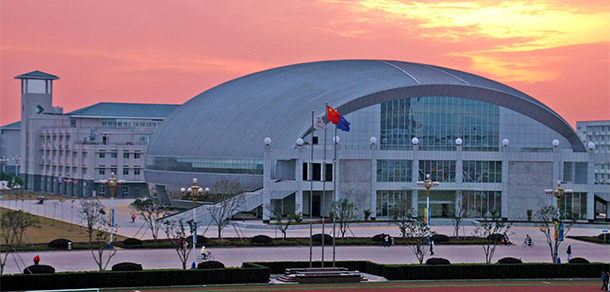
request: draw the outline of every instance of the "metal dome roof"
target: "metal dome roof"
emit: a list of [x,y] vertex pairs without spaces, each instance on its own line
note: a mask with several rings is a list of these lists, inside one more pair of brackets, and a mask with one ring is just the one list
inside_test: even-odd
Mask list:
[[289,148],[294,146],[296,138],[304,136],[310,131],[312,110],[325,115],[324,101],[344,115],[365,107],[391,100],[410,97],[441,96],[469,98],[495,104],[521,113],[532,118],[549,127],[565,137],[577,153],[586,150],[574,131],[564,119],[539,101],[515,89],[491,80],[468,73],[430,65],[394,61],[372,60],[342,60],[298,64],[268,70],[237,78],[203,92],[176,109],[158,128],[148,144],[147,155],[181,157],[259,158],[263,156],[263,138],[272,137],[273,148]]

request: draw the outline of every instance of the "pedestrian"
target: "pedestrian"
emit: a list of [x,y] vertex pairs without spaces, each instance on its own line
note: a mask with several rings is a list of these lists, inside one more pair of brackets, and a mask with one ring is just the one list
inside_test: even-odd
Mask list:
[[610,279],[610,271],[608,272],[606,272],[606,285],[607,291],[610,291],[610,283],[609,285]]
[[181,251],[184,247],[183,239],[181,236],[178,240],[179,249],[181,249]]
[[36,255],[33,259],[35,265],[38,265],[40,261],[40,256],[38,255]]
[[385,247],[385,235],[383,232],[380,237],[381,240],[380,241],[381,246]]
[[569,263],[570,260],[572,255],[571,246],[570,244],[567,249],[567,259]]
[[386,234],[384,239],[385,245],[383,246],[388,247],[390,246],[389,238],[389,234]]
[[608,274],[606,272],[602,271],[601,277],[602,283],[601,289],[604,290],[608,290]]
[[431,256],[434,255],[434,242],[432,239],[430,242],[430,250]]
[[132,214],[131,219],[131,223],[134,223],[136,218],[136,215],[134,214]]

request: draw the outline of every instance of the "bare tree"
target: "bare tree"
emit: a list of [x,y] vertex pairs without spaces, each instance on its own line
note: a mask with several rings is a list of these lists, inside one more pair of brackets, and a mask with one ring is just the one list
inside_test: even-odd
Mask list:
[[143,218],[151,232],[154,242],[157,242],[159,230],[164,223],[160,219],[168,215],[170,213],[161,202],[157,194],[155,193],[149,193],[147,197],[143,198],[139,198],[134,201],[131,205],[137,209],[136,214]]
[[462,209],[459,210],[457,216],[453,217],[452,219],[454,230],[454,236],[459,239],[459,231],[461,227],[462,229],[462,224],[464,219],[468,214],[467,209],[462,208]]
[[[559,248],[563,239],[574,225],[575,221],[573,214],[567,212],[562,212],[557,208],[553,206],[546,206],[537,211],[535,214],[536,221],[535,226],[539,228],[541,232],[545,235],[548,246],[549,245],[552,261],[553,263],[557,263]],[[563,233],[560,232],[562,221],[557,218],[564,218],[563,225]]]
[[420,264],[422,264],[424,258],[427,254],[429,250],[430,245],[428,243],[431,236],[435,234],[426,223],[423,217],[418,217],[405,222],[402,226],[401,231],[404,235],[412,241],[408,246],[415,255]]
[[222,240],[222,229],[228,224],[228,220],[236,213],[239,211],[245,200],[243,196],[238,194],[242,192],[241,185],[236,181],[231,182],[227,180],[221,180],[214,185],[210,197],[215,204],[208,206],[208,210],[210,214],[213,223],[217,226],[218,232],[218,239]]
[[97,199],[84,199],[80,201],[81,209],[78,214],[81,220],[87,231],[89,240],[90,247],[92,244],[95,227],[98,226],[100,221],[104,220],[106,213],[105,209],[102,203]]
[[287,212],[285,213],[281,205],[276,203],[272,205],[274,206],[267,205],[264,207],[268,210],[273,214],[273,218],[275,222],[278,229],[282,232],[283,236],[283,240],[285,240],[287,231],[290,226],[301,217],[295,213],[294,210],[299,208],[299,204],[295,204],[295,206],[292,210],[292,212]]
[[17,246],[21,244],[23,236],[28,228],[38,225],[39,222],[36,216],[26,213],[21,210],[6,210],[0,217],[0,223],[1,247],[3,248],[4,256],[0,253],[0,275],[3,274],[4,268],[9,254],[14,246]]
[[484,251],[487,264],[490,264],[498,244],[502,242],[502,239],[507,238],[511,228],[512,228],[512,223],[508,223],[506,219],[501,218],[497,210],[491,210],[489,220],[481,221],[479,225],[474,228],[473,235],[482,238],[481,245]]
[[389,211],[389,216],[394,224],[398,226],[403,238],[407,237],[407,229],[413,227],[410,227],[413,220],[412,214],[413,209],[409,207],[408,201],[401,197],[396,203]]
[[345,238],[345,235],[348,229],[350,224],[358,218],[357,211],[358,213],[358,207],[347,199],[344,198],[339,200],[332,203],[332,209],[336,219],[339,224],[339,229],[341,233],[341,238]]
[[171,242],[178,255],[182,265],[182,269],[186,269],[187,265],[186,264],[190,255],[192,249],[187,248],[186,243],[186,234],[185,225],[189,226],[191,236],[194,232],[194,224],[192,219],[184,223],[181,218],[178,222],[172,220],[172,221],[167,220],[163,222],[163,226],[162,227],[168,238]]

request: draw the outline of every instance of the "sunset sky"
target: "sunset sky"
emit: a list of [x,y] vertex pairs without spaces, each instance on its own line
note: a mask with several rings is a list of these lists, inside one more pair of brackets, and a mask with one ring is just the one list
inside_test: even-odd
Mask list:
[[574,126],[577,120],[610,120],[610,0],[454,1],[329,0],[309,1],[285,0],[230,1],[178,0],[167,1],[63,0],[44,1],[0,0],[0,126],[20,120],[20,85],[15,76],[35,70],[43,71],[61,77],[54,84],[54,105],[63,107],[66,112],[100,102],[171,103],[179,104],[212,87],[240,76],[288,64],[335,59],[382,59],[431,64],[473,73],[507,84],[545,103]]

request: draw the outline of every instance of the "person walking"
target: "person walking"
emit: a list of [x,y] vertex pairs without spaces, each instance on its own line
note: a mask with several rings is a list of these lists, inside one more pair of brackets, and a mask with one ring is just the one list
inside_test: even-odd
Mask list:
[[390,245],[389,238],[389,234],[386,234],[384,238],[384,247],[389,247]]
[[430,250],[431,256],[434,255],[434,242],[432,239],[430,242]]
[[33,259],[35,265],[38,265],[40,261],[40,256],[38,255],[36,255]]
[[131,219],[131,223],[134,223],[136,218],[136,215],[134,214],[132,214]]
[[572,254],[571,245],[569,245],[567,249],[567,261],[569,262],[571,258]]
[[608,290],[608,274],[605,273],[607,272],[602,271],[601,277],[602,283],[601,289],[604,290]]

